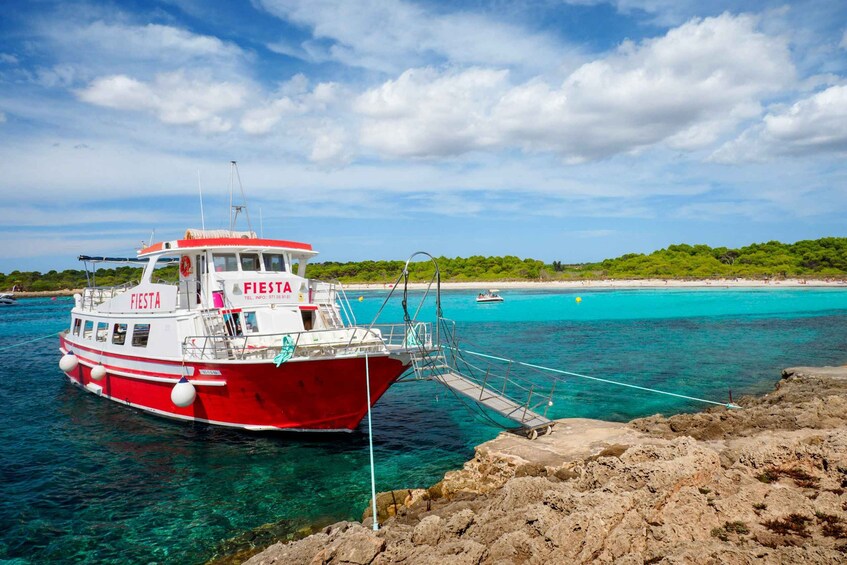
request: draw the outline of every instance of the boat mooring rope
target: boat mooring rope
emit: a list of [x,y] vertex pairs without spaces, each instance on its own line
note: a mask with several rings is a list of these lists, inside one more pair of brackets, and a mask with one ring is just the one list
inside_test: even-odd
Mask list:
[[722,406],[729,409],[735,408],[740,410],[740,406],[731,402],[727,403],[718,402],[661,390],[600,378],[543,366],[539,365],[521,362],[476,352],[465,350],[460,350],[466,353],[481,357],[520,365],[536,369],[565,375],[578,377],[606,383],[675,397],[714,405]]
[[368,435],[369,443],[370,472],[372,496],[372,511],[373,515],[372,526],[373,531],[378,531],[379,527],[377,509],[377,500],[375,486],[374,454],[373,449],[373,435],[371,413],[371,397],[369,373],[369,357],[367,352],[365,352],[365,372],[366,380],[367,402]]
[[28,340],[0,348],[0,351],[4,351],[10,349],[23,345],[52,337],[57,337],[57,332],[54,332],[47,335]]

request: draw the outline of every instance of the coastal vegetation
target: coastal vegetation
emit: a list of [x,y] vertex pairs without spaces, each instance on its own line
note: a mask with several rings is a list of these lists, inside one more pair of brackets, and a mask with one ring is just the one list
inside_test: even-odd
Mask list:
[[[778,278],[795,277],[818,278],[847,276],[847,238],[828,237],[787,244],[775,241],[754,244],[736,249],[698,245],[678,244],[647,254],[633,253],[595,263],[569,264],[558,261],[547,263],[534,259],[523,259],[513,256],[493,257],[473,256],[465,258],[437,257],[443,281],[468,282],[483,282],[539,280],[642,279],[649,278],[682,279],[731,278]],[[368,260],[353,262],[317,262],[309,265],[309,277],[351,283],[393,283],[404,266],[404,261]],[[14,271],[8,274],[0,273],[0,288],[33,291],[49,291],[85,287],[88,283],[85,271],[72,269],[59,272],[52,270],[46,273]],[[93,273],[98,286],[114,285],[140,279],[141,269],[122,265],[116,268],[100,268]],[[410,264],[410,281],[430,280],[434,267],[430,261]],[[175,265],[157,270],[157,278],[166,281],[177,281],[178,275]]]

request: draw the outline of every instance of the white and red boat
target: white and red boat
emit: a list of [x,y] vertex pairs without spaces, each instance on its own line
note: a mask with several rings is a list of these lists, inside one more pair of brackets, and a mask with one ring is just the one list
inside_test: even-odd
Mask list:
[[[306,264],[316,253],[309,243],[258,238],[253,232],[189,230],[183,239],[155,243],[140,250],[134,260],[145,263],[140,283],[103,288],[92,285],[76,296],[69,329],[60,335],[61,367],[71,382],[94,394],[159,416],[252,430],[353,430],[368,411],[367,373],[372,405],[411,366],[407,323],[390,326],[358,326],[340,284],[306,279]],[[156,268],[171,263],[179,264],[178,283],[156,282]],[[429,325],[415,324],[414,346],[428,342]]]

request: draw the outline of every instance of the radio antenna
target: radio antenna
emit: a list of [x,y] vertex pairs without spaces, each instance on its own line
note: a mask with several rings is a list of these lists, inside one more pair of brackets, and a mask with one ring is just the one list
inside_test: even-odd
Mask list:
[[[250,220],[246,199],[238,170],[236,161],[232,160],[231,165],[230,192],[230,232],[232,233],[236,225],[238,214],[243,211],[245,213],[248,229],[252,233],[252,226]],[[237,205],[233,203],[234,188],[234,184],[236,177],[239,184],[241,196],[241,204]]]

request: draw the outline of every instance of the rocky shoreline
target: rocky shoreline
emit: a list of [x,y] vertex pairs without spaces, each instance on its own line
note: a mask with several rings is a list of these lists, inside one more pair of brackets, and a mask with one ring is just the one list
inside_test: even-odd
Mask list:
[[369,510],[362,523],[340,522],[298,541],[276,544],[249,559],[246,564],[415,563],[625,563],[844,563],[847,559],[847,367],[787,368],[772,394],[740,399],[741,410],[717,409],[669,417],[653,416],[623,424],[581,419],[559,420],[554,434],[532,441],[506,432],[477,448],[474,459],[427,490],[403,490],[379,495],[380,531],[372,531]]

